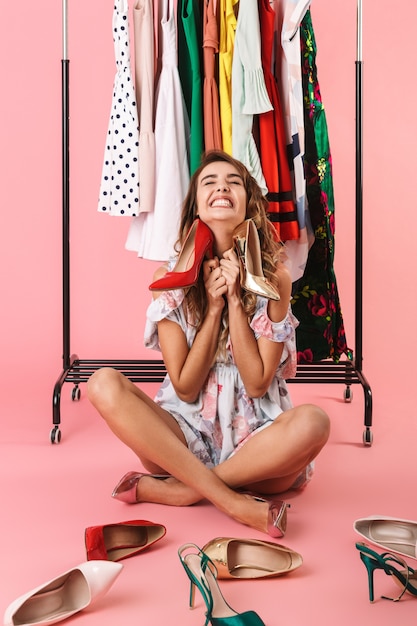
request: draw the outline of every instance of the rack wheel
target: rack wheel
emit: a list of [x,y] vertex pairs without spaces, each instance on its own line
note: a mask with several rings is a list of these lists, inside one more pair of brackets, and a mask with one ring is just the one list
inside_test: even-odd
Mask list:
[[373,435],[372,431],[368,428],[366,428],[363,433],[363,444],[366,446],[371,446],[373,441]]
[[352,402],[353,394],[351,387],[350,386],[346,386],[344,390],[344,395],[343,393],[344,401],[348,403]]
[[77,386],[75,386],[72,390],[72,396],[71,394],[72,400],[73,401],[79,401],[81,396],[81,389]]
[[56,425],[51,429],[50,434],[50,441],[53,445],[54,444],[60,443],[61,439],[61,432],[59,426]]

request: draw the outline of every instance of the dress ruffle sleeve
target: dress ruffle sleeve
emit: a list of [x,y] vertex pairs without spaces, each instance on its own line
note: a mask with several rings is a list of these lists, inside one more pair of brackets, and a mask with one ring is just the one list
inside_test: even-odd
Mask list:
[[295,377],[297,362],[296,339],[295,330],[299,324],[289,306],[287,314],[283,320],[279,322],[274,322],[269,318],[267,310],[268,302],[267,298],[258,298],[258,305],[250,324],[256,339],[263,337],[275,342],[283,343],[284,347],[280,363],[277,370],[277,377],[285,379]]
[[184,315],[182,305],[184,298],[184,291],[181,289],[162,292],[159,297],[153,300],[148,307],[146,315],[146,319],[144,335],[144,346],[151,349],[161,350],[158,336],[157,323],[164,319],[168,319],[177,323],[182,327]]
[[263,71],[261,67],[253,69],[244,68],[243,75],[243,87],[244,101],[242,107],[242,114],[257,114],[269,111],[271,111],[273,108],[266,89]]

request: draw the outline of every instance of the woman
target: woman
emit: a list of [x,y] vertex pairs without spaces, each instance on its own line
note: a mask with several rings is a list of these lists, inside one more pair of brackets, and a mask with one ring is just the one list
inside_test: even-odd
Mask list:
[[[88,383],[89,398],[116,436],[133,450],[150,474],[131,472],[122,478],[112,494],[128,502],[149,502],[181,506],[191,505],[205,498],[232,518],[255,529],[278,537],[279,514],[268,495],[304,486],[311,476],[312,462],[327,441],[329,434],[329,418],[320,408],[309,404],[292,408],[284,379],[293,376],[295,371],[295,328],[297,323],[290,310],[291,278],[279,256],[281,250],[266,216],[267,202],[257,184],[243,164],[221,151],[211,151],[204,156],[200,167],[193,176],[183,207],[178,244],[183,245],[197,218],[211,236],[212,258],[202,261],[196,284],[188,288],[153,292],[154,298],[148,309],[145,342],[149,347],[161,349],[168,374],[154,401],[118,371],[104,367],[93,374]],[[241,279],[246,280],[234,243],[251,231],[246,220],[253,220],[258,235],[267,298],[242,288]],[[164,277],[172,278],[180,263],[157,269],[152,289],[164,284]],[[246,258],[247,268],[256,260]],[[244,491],[264,495],[256,498]],[[194,265],[198,262],[196,249]]]

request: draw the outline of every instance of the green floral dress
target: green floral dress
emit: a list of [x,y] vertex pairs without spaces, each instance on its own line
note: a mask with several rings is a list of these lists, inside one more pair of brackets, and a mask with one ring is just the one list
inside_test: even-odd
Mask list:
[[305,165],[306,187],[310,215],[315,237],[315,242],[310,249],[304,274],[295,285],[293,292],[292,309],[300,324],[297,330],[297,358],[299,363],[310,363],[332,358],[336,363],[343,354],[352,359],[352,353],[347,346],[334,269],[334,201],[331,154],[329,144],[326,118],[317,77],[316,59],[316,44],[311,19],[311,13],[308,9],[300,25],[301,45],[301,61],[303,84],[305,134]]

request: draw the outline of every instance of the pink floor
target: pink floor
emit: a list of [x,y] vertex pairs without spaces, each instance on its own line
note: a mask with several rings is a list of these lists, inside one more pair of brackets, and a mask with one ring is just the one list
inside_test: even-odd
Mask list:
[[[116,441],[97,417],[84,396],[79,403],[69,401],[71,387],[65,384],[62,402],[62,442],[58,445],[49,444],[51,416],[29,391],[21,400],[13,393],[7,396],[0,444],[2,513],[1,518],[0,609],[4,610],[12,600],[85,560],[84,530],[87,526],[131,519],[147,519],[167,525],[167,536],[148,551],[125,561],[121,575],[103,600],[66,621],[93,626],[129,626],[204,625],[204,612],[200,596],[193,612],[188,609],[188,583],[177,555],[177,548],[187,541],[200,545],[217,536],[268,538],[227,518],[207,503],[184,509],[148,504],[126,505],[110,499],[111,489],[125,471],[139,468],[131,452]],[[342,400],[343,388],[338,385],[291,385],[294,402],[312,401],[321,404],[332,416],[332,431],[329,443],[317,461],[315,477],[302,494],[288,494],[287,501],[292,502],[284,544],[303,554],[304,562],[301,568],[285,577],[267,580],[221,582],[221,588],[230,605],[238,611],[252,609],[259,613],[267,626],[302,625],[400,624],[406,626],[415,622],[417,599],[407,594],[397,603],[379,599],[380,595],[396,594],[398,586],[382,572],[376,572],[376,603],[369,603],[366,571],[355,548],[356,535],[351,527],[355,519],[375,513],[417,520],[414,472],[416,422],[406,400],[396,398],[397,412],[393,415],[388,399],[389,391],[379,381],[380,390],[374,408],[373,446],[365,448],[362,443],[363,419],[363,396],[361,386],[355,385],[353,402],[349,405]]]

